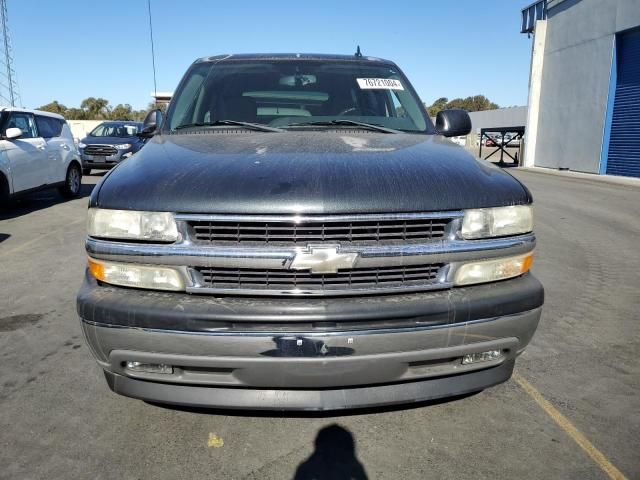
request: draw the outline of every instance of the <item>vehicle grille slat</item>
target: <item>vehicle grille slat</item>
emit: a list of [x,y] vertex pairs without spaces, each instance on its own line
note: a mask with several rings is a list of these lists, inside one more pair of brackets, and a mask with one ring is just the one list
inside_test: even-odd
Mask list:
[[[282,249],[290,260],[299,252],[313,253],[318,247],[359,253],[362,248],[436,243],[445,245],[450,233],[459,227],[456,222],[463,216],[461,211],[446,212],[334,215],[280,215],[178,214],[179,227],[190,244],[222,248],[229,253],[236,247],[241,257],[243,248],[267,248],[271,254]],[[380,265],[369,259],[365,267],[340,269],[337,273],[314,273],[310,270],[289,269],[286,261],[280,265],[263,268],[243,260],[236,266],[230,258],[219,266],[188,266],[195,284],[187,290],[192,293],[216,293],[246,295],[360,295],[450,288],[451,284],[447,279],[448,265],[444,263],[401,265],[381,261]]]
[[84,153],[88,155],[103,156],[111,156],[117,154],[118,150],[114,147],[109,145],[87,145],[84,149]]
[[196,243],[204,243],[224,245],[236,244],[273,245],[293,245],[330,242],[348,244],[374,245],[402,241],[416,243],[434,241],[444,238],[451,218],[437,218],[431,219],[419,218],[404,220],[386,220],[380,221],[364,220],[347,222],[313,221],[297,222],[293,221],[279,222],[235,222],[190,220],[188,223],[193,239]]
[[439,263],[415,266],[367,268],[356,268],[329,274],[319,274],[303,271],[292,270],[235,268],[199,267],[195,270],[200,274],[204,288],[233,289],[276,290],[286,291],[299,289],[314,290],[374,289],[379,288],[400,288],[404,286],[433,285],[438,282],[439,272],[446,265]]
[[[265,243],[272,242],[287,241],[291,237],[270,235],[270,237],[254,235],[243,235],[238,236],[228,235],[219,235],[211,236],[211,242],[222,241],[232,242],[253,241],[264,241]],[[313,235],[297,235],[296,242],[301,243],[317,241],[317,237]],[[400,239],[394,234],[381,234],[376,238],[376,242],[380,242],[389,239]],[[407,234],[405,240],[425,238],[426,234],[422,232],[415,232],[417,233]],[[358,240],[366,240],[371,237],[367,234],[353,234],[351,241]],[[342,235],[325,235],[324,240],[344,241]]]
[[[448,223],[437,223],[405,225],[381,225],[375,229],[386,230],[398,231],[411,230],[428,230],[439,227],[444,228]],[[291,232],[292,234],[297,230],[290,227],[280,227],[267,224],[257,226],[246,225],[239,228],[243,231],[266,231],[265,235],[271,232]],[[310,225],[305,227],[301,230],[317,232],[321,235],[323,231],[335,231],[347,233],[355,227],[347,226],[318,226]],[[239,225],[237,224],[232,226],[222,225],[215,225],[215,231],[238,231]],[[207,225],[194,225],[194,230],[205,232],[214,228],[211,224],[213,222],[207,222]],[[357,229],[366,230],[368,227],[354,228]]]

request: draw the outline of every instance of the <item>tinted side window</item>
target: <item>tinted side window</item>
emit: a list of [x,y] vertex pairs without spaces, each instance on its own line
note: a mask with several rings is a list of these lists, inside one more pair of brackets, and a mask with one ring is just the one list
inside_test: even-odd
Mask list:
[[38,130],[41,136],[45,138],[49,138],[53,136],[53,133],[51,132],[49,123],[47,118],[46,117],[36,116],[35,118]]
[[53,119],[56,123],[57,128],[56,131],[56,136],[61,136],[63,128],[66,123],[66,121],[57,119]]
[[7,128],[19,128],[22,130],[23,134],[21,138],[33,138],[37,137],[37,132],[33,115],[27,113],[17,112],[12,112],[10,117],[5,128],[5,133]]
[[56,137],[60,136],[62,130],[63,124],[61,120],[54,118],[42,116],[36,116],[36,123],[41,137],[48,138]]
[[52,131],[56,137],[60,136],[62,132],[63,127],[65,123],[64,121],[59,119],[53,118],[49,118],[48,120],[52,126]]

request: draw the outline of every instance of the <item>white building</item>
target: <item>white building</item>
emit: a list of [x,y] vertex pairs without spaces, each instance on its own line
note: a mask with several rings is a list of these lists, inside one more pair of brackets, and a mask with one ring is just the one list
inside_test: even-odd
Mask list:
[[533,34],[525,155],[525,165],[564,169],[592,173],[640,177],[640,0],[539,0],[522,11],[522,33]]

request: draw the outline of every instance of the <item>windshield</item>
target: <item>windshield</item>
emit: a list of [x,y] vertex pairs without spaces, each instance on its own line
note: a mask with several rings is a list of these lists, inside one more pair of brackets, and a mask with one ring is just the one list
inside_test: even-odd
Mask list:
[[231,120],[282,128],[300,128],[309,123],[329,124],[348,120],[367,123],[407,132],[433,133],[433,127],[413,89],[401,72],[393,65],[377,65],[370,62],[301,60],[233,61],[217,64],[213,62],[196,64],[187,73],[175,95],[168,113],[168,125],[171,130],[193,126],[211,125],[224,120]]
[[139,132],[141,128],[139,124],[114,124],[102,123],[89,133],[89,136],[98,137],[133,137]]

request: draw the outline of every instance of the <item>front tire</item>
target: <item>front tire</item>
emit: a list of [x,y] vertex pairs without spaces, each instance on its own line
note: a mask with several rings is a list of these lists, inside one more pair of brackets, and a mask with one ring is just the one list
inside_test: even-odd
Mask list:
[[0,174],[0,209],[8,206],[9,204],[10,196],[8,180],[3,176],[5,175]]
[[59,188],[59,192],[66,198],[72,198],[77,197],[80,193],[81,189],[81,185],[82,173],[80,167],[74,163],[69,166],[66,176],[65,181],[65,185]]

